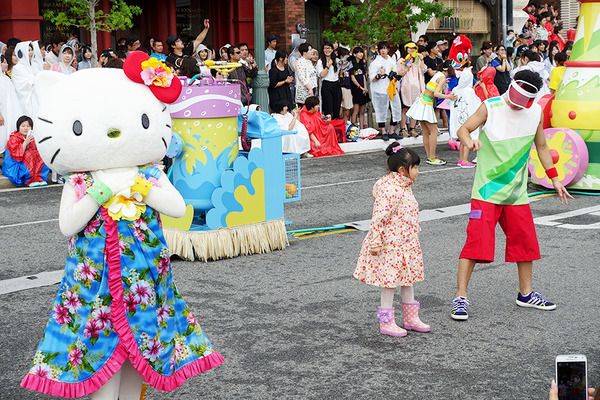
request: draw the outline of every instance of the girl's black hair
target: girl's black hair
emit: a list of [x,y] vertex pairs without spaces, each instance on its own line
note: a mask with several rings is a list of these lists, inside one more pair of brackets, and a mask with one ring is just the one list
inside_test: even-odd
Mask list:
[[274,58],[271,64],[272,67],[276,65],[280,59],[285,60],[286,57],[288,57],[288,53],[284,50],[277,50]]
[[191,78],[200,73],[200,67],[199,69],[197,58],[189,56],[185,56],[182,60],[180,70],[180,76],[185,76]]
[[397,172],[401,166],[408,172],[412,166],[420,165],[420,157],[415,151],[410,148],[403,147],[397,142],[393,142],[387,147],[385,152],[388,156],[388,167],[390,171]]
[[548,47],[548,58],[549,58],[551,63],[554,62],[554,57],[552,53],[553,49],[556,48],[560,51],[560,49],[558,41],[554,40],[552,41],[551,41]]
[[29,116],[23,115],[17,121],[16,126],[16,130],[19,131],[19,128],[22,123],[26,121],[29,122],[31,129],[33,129],[33,121]]
[[[352,51],[352,55],[350,56],[350,60],[355,68],[357,67],[363,69],[363,71],[366,67],[365,60],[365,55],[366,57],[364,50],[361,46],[356,46]],[[363,58],[359,61],[355,56],[355,55],[360,52],[364,53],[363,54]]]
[[453,61],[451,59],[447,59],[437,67],[437,71],[441,71],[439,72],[445,71],[448,73],[448,77],[452,78],[456,77],[455,71],[452,65]]
[[312,46],[308,43],[303,43],[299,45],[298,50],[298,51],[300,54],[301,55],[309,51],[309,50]]
[[[333,44],[330,42],[325,42],[322,47],[320,53],[320,57],[319,57],[322,63],[324,69],[327,65],[327,61],[326,56],[324,52],[324,47],[327,46],[331,47],[332,49],[333,50]],[[334,72],[338,73],[337,56],[336,52],[332,51],[330,58],[332,59]]]

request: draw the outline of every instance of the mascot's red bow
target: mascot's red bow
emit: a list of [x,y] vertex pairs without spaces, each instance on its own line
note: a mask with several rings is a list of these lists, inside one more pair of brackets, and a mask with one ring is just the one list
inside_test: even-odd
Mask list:
[[147,85],[157,99],[165,103],[172,103],[177,100],[182,89],[181,83],[178,77],[172,73],[168,66],[155,58],[151,58],[145,53],[141,51],[135,51],[128,55],[124,63],[123,68],[125,75],[134,82]]

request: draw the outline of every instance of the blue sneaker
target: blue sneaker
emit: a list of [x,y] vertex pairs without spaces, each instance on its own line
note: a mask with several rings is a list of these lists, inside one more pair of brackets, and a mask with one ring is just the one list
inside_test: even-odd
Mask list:
[[453,307],[451,313],[451,318],[455,320],[467,320],[468,316],[467,307],[471,305],[470,301],[465,297],[457,297],[453,299]]
[[516,304],[522,307],[526,307],[535,308],[543,310],[553,310],[556,308],[556,304],[550,302],[543,299],[542,295],[536,292],[531,292],[528,296],[524,296],[519,292],[516,300]]
[[382,134],[381,136],[383,141],[387,141],[385,142],[389,141],[389,135],[387,134]]

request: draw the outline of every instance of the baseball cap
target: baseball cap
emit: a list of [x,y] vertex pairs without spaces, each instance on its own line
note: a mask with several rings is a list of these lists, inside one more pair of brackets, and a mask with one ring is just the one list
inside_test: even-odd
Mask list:
[[176,35],[172,34],[167,38],[166,43],[168,47],[170,47],[180,38]]
[[445,40],[439,40],[436,43],[436,45],[439,45],[437,46],[449,43]]
[[275,40],[277,40],[277,37],[275,35],[271,34],[266,37],[266,41],[269,42]]
[[521,38],[525,38],[527,39],[531,38],[531,35],[529,33],[523,33],[519,34],[520,39]]
[[524,46],[518,46],[516,51],[516,55],[519,56],[524,52],[529,49],[528,46],[522,45]]

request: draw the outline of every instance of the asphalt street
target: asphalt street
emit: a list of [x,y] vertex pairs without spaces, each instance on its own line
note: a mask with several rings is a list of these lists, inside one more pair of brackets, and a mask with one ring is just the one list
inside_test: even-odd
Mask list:
[[[451,302],[455,292],[458,255],[465,240],[468,216],[463,214],[422,222],[420,237],[425,263],[425,280],[415,285],[415,297],[422,303],[421,318],[433,328],[429,334],[412,332],[404,339],[380,335],[376,315],[380,289],[363,284],[352,277],[365,231],[352,231],[294,241],[283,251],[204,263],[173,261],[174,280],[214,347],[226,360],[221,366],[193,378],[173,392],[163,393],[148,388],[147,399],[345,399],[387,398],[402,399],[545,399],[554,373],[554,357],[558,354],[584,353],[589,359],[588,379],[593,387],[600,382],[600,325],[598,317],[599,231],[590,225],[600,220],[592,211],[536,225],[543,259],[534,263],[534,289],[559,305],[555,311],[526,310],[515,305],[518,284],[515,265],[504,263],[504,238],[498,227],[495,263],[477,266],[469,287],[470,319],[460,323],[450,318]],[[372,186],[386,171],[386,156],[380,151],[317,159],[302,159],[302,201],[286,204],[286,219],[293,222],[289,229],[323,227],[370,219],[372,208]],[[57,220],[61,186],[0,191],[0,281],[63,269],[68,239],[60,234]],[[48,399],[52,397],[24,390],[18,385],[28,369],[49,315],[58,284],[0,295],[2,334],[0,338],[0,399]],[[421,174],[413,187],[421,211],[468,204],[474,171],[456,168],[457,153],[439,144],[439,156],[453,162],[441,167],[421,164]],[[561,206],[556,196],[543,197],[531,204],[535,218],[598,206],[598,197],[577,195],[567,206]],[[423,147],[415,148],[424,161]],[[580,229],[567,229],[566,222]],[[542,190],[531,185],[530,192]]]

